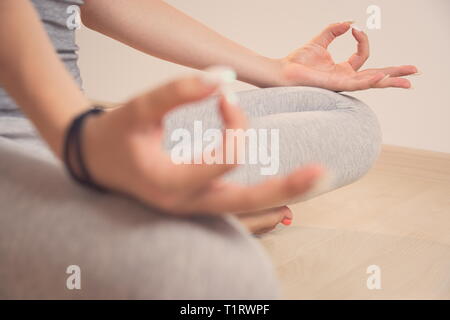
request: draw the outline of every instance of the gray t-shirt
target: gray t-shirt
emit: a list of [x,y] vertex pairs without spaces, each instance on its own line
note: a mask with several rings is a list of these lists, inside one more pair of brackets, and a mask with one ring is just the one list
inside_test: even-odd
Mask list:
[[[79,70],[77,65],[78,55],[77,56],[78,47],[75,42],[75,29],[67,27],[67,21],[72,22],[73,12],[73,7],[69,8],[70,6],[83,4],[84,0],[31,0],[37,11],[58,55],[81,88],[81,80]],[[0,116],[22,115],[15,103],[0,86]]]

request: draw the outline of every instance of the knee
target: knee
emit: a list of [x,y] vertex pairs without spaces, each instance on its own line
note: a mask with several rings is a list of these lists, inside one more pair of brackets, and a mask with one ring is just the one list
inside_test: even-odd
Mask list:
[[382,135],[379,123],[377,117],[370,107],[356,98],[346,96],[342,96],[344,100],[338,108],[344,112],[346,120],[343,128],[344,134],[348,135],[346,145],[341,155],[345,159],[340,184],[343,185],[350,183],[362,177],[372,168],[378,157],[381,149]]

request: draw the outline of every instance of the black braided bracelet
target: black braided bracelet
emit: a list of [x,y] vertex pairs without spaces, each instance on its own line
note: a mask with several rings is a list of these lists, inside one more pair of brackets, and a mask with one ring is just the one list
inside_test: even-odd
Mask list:
[[66,168],[72,178],[79,183],[92,189],[102,192],[106,192],[108,190],[94,182],[85,164],[83,155],[82,140],[82,130],[85,119],[90,116],[100,116],[104,111],[103,107],[99,106],[94,106],[94,107],[77,116],[70,125],[67,131],[64,143],[64,149],[63,160]]

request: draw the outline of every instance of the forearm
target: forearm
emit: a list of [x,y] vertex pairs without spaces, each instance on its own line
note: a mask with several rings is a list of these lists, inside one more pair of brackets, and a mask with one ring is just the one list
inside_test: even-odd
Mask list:
[[108,36],[153,56],[169,61],[198,69],[202,69],[214,65],[226,65],[235,69],[240,80],[259,86],[272,86],[276,81],[279,69],[279,60],[264,57],[228,39],[162,1],[158,0],[87,0],[82,8],[82,18],[85,25]]
[[27,0],[1,0],[0,5],[0,41],[1,45],[0,54],[0,83],[13,98],[23,111],[36,127],[41,135],[47,142],[56,155],[61,156],[62,143],[65,131],[69,123],[74,116],[88,107],[88,101],[69,74],[55,52],[47,36],[31,3]]

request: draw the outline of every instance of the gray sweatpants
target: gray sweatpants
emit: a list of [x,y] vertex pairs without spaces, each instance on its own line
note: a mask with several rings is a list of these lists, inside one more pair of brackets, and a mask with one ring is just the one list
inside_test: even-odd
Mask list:
[[[175,218],[146,207],[133,200],[117,195],[104,195],[82,188],[70,180],[60,165],[36,136],[26,119],[12,115],[0,118],[0,298],[129,298],[218,299],[275,298],[279,296],[278,285],[270,261],[255,239],[248,235],[236,219],[230,216],[217,217]],[[284,174],[299,166],[309,163],[320,163],[333,174],[331,189],[353,182],[367,172],[377,157],[381,140],[379,127],[373,112],[357,99],[325,90],[305,87],[286,87],[251,90],[239,93],[240,104],[250,118],[252,128],[279,129],[280,145],[280,174]],[[216,113],[215,97],[203,102],[178,110],[169,116],[166,123],[168,132],[180,127],[192,129],[193,120],[202,120],[205,128],[220,126],[220,121]],[[226,178],[243,183],[253,183],[269,178],[260,174],[259,165],[244,165]],[[80,266],[81,289],[68,290],[66,280],[72,275],[65,272],[70,265]],[[166,138],[166,148],[174,144]]]

